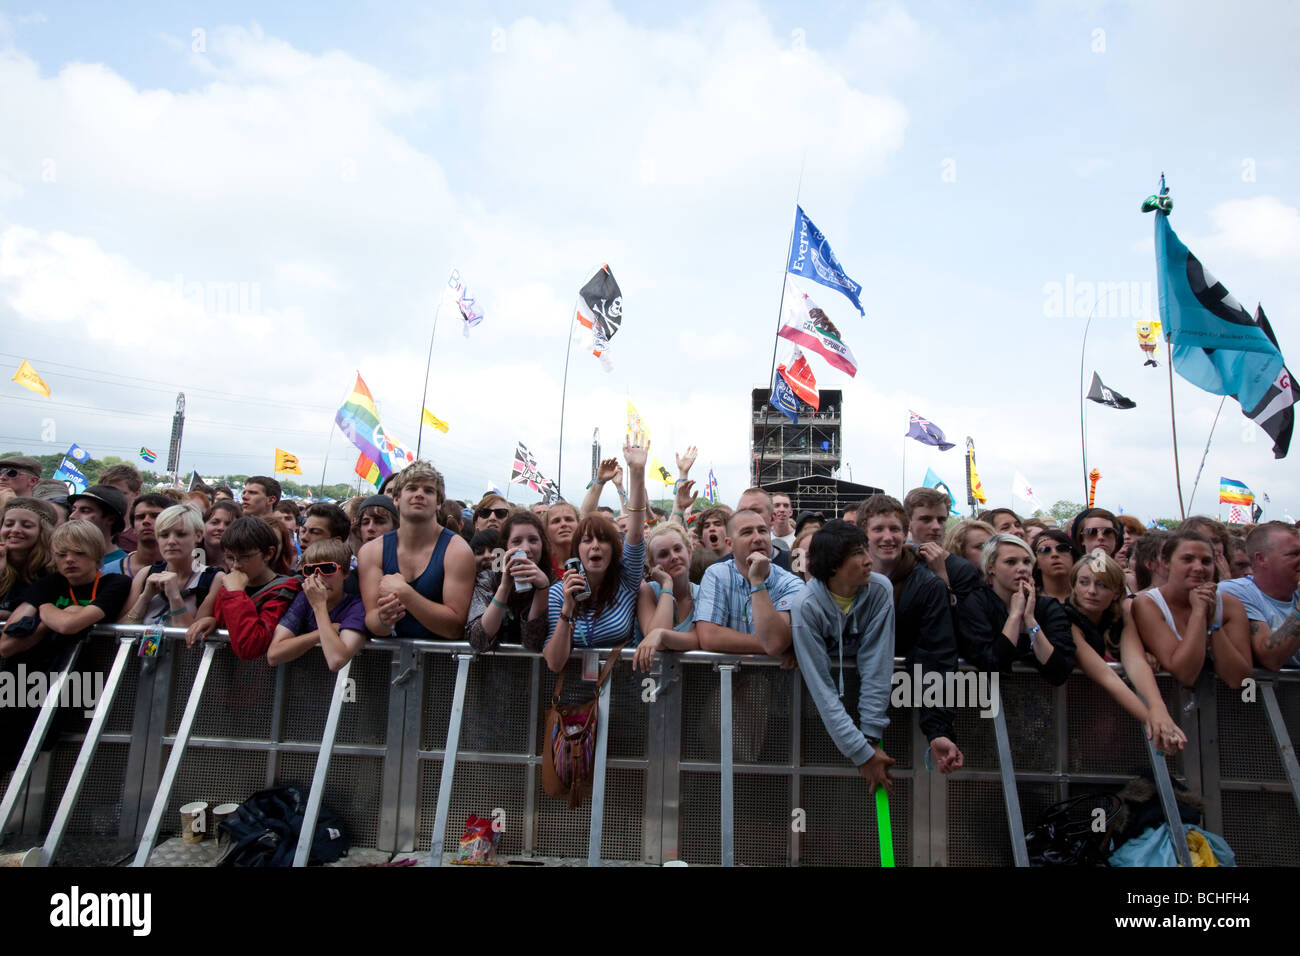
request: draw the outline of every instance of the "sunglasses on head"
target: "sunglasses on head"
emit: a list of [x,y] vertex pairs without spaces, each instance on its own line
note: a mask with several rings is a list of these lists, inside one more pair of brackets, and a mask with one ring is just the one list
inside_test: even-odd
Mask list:
[[309,577],[317,573],[325,575],[331,575],[337,573],[340,569],[340,565],[335,562],[321,562],[313,564],[307,564],[303,566],[303,571],[305,575]]
[[1039,555],[1048,555],[1052,553],[1063,554],[1068,554],[1072,553],[1072,549],[1067,545],[1060,543],[1053,545],[1042,546],[1036,549]]
[[509,509],[504,507],[496,508],[483,507],[478,510],[476,514],[477,518],[482,519],[486,518],[490,515],[503,520],[509,516]]

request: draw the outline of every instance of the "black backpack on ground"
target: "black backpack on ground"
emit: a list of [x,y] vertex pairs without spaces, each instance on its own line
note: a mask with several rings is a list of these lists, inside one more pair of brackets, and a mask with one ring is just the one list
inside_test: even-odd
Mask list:
[[[256,792],[241,804],[235,814],[220,823],[219,827],[229,835],[230,847],[219,861],[219,865],[239,867],[292,866],[307,802],[301,788],[293,784],[269,788]],[[319,810],[308,862],[314,864],[334,862],[348,853],[349,842],[338,816],[322,804]]]

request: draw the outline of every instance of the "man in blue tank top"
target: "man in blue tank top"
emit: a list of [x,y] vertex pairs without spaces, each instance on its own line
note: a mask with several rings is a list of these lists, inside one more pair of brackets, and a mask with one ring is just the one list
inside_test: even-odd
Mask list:
[[368,630],[376,635],[462,640],[474,584],[475,566],[473,554],[467,542],[439,523],[438,516],[445,497],[443,477],[428,462],[416,461],[400,472],[389,486],[401,514],[399,528],[365,544],[358,553],[358,568]]

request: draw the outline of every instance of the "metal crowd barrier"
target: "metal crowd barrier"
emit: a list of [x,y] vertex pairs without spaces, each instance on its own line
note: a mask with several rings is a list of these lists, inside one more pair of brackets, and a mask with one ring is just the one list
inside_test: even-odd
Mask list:
[[[310,776],[304,833],[312,833],[321,805],[328,803],[344,818],[354,845],[396,852],[427,851],[434,866],[459,843],[448,823],[489,811],[502,826],[503,850],[513,856],[659,863],[678,858],[701,864],[871,864],[876,850],[873,806],[860,779],[827,737],[796,671],[778,670],[776,660],[707,653],[660,654],[651,675],[630,672],[630,649],[599,695],[599,728],[592,800],[576,812],[540,793],[543,716],[554,680],[538,655],[513,647],[478,657],[462,642],[376,640],[335,675],[315,652],[278,668],[234,659],[222,637],[187,650],[175,628],[157,659],[135,658],[134,642],[149,627],[99,627],[54,682],[0,804],[0,826],[7,828],[21,802],[20,838],[43,835],[43,863],[97,838],[135,846],[134,866],[149,863],[164,823],[190,798],[232,803],[278,781]],[[947,777],[925,770],[918,708],[893,710],[883,746],[895,758],[894,839],[900,863],[918,865],[1028,864],[1024,819],[1077,792],[1117,790],[1137,773],[1150,774],[1180,863],[1190,863],[1169,769],[1204,797],[1207,827],[1226,836],[1242,862],[1300,862],[1300,774],[1288,725],[1300,727],[1300,673],[1258,673],[1259,707],[1205,674],[1193,692],[1160,678],[1166,702],[1189,736],[1188,748],[1174,759],[1160,755],[1131,718],[1081,674],[1055,689],[1031,673],[1006,675],[992,720],[959,709],[955,734],[968,766]],[[112,665],[88,730],[42,754],[62,686],[74,668],[102,668]],[[592,692],[576,672],[565,686],[577,697]],[[306,865],[310,843],[300,845],[293,865]],[[844,696],[852,714],[856,693]]]

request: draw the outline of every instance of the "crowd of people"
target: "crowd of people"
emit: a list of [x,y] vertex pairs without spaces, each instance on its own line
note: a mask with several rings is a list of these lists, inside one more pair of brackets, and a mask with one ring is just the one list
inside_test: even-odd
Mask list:
[[[92,626],[104,622],[184,627],[191,646],[223,628],[237,657],[279,664],[320,650],[329,669],[339,670],[373,637],[467,640],[480,653],[505,643],[540,652],[551,671],[561,672],[575,649],[631,645],[637,669],[650,670],[657,655],[692,650],[768,655],[799,671],[831,739],[871,785],[892,789],[891,759],[882,747],[896,657],[925,674],[949,675],[964,661],[980,671],[1005,672],[1019,662],[1058,686],[1077,668],[1102,687],[1162,751],[1177,751],[1186,739],[1155,684],[1160,670],[1191,687],[1207,668],[1236,689],[1257,669],[1300,665],[1300,530],[1285,522],[1230,527],[1203,515],[1189,518],[1174,531],[1150,530],[1134,517],[1088,507],[1062,527],[1000,507],[955,521],[944,491],[916,487],[899,499],[879,493],[837,515],[795,510],[789,496],[748,488],[732,507],[698,501],[690,474],[697,450],[680,455],[673,509],[651,507],[644,482],[648,448],[628,443],[622,459],[601,462],[582,502],[518,506],[491,492],[474,504],[447,500],[442,474],[419,460],[389,478],[376,495],[298,507],[269,476],[247,478],[238,503],[228,486],[143,492],[141,475],[128,464],[108,468],[84,493],[44,478],[35,459],[15,455],[0,461],[0,659],[6,668],[57,670]],[[965,764],[950,701],[927,701],[919,717],[936,767],[947,773]],[[34,713],[0,710],[0,760],[11,766],[25,742]],[[856,704],[845,699],[845,659],[855,662],[860,680]],[[610,484],[616,490],[618,509],[600,504]]]

